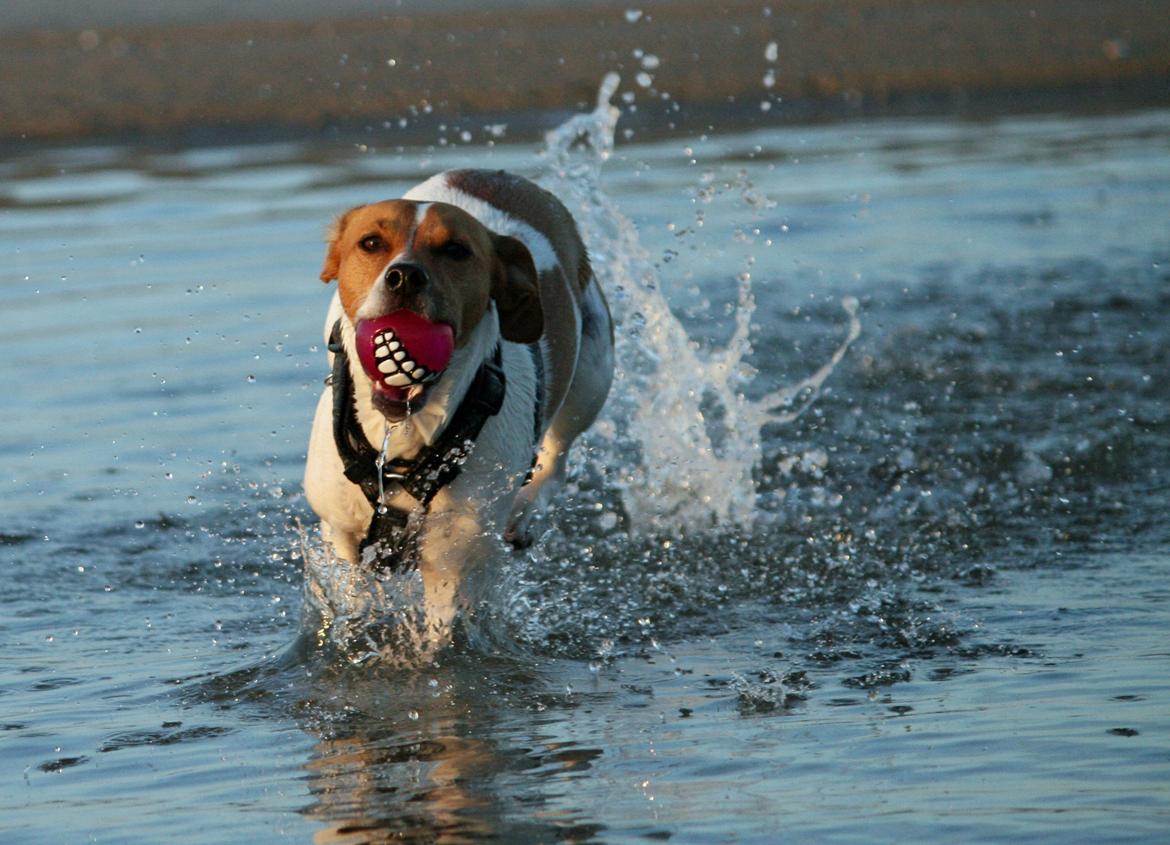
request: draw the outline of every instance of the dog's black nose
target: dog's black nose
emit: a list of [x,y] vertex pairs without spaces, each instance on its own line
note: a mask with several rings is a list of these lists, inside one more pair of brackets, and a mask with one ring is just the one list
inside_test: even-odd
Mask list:
[[420,289],[426,285],[427,278],[424,270],[420,266],[404,262],[394,264],[386,271],[385,282],[390,291],[412,292]]

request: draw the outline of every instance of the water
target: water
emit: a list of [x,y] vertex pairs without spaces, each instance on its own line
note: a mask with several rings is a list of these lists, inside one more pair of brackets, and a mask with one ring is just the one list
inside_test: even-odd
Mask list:
[[[0,680],[0,831],[11,842],[436,841],[1164,841],[1170,820],[1167,473],[1170,469],[1170,271],[1170,111],[1091,118],[1044,116],[980,123],[922,120],[799,127],[608,147],[602,111],[554,134],[555,143],[592,128],[593,147],[543,154],[523,144],[383,152],[302,144],[186,150],[96,146],[14,153],[0,163],[4,385],[0,552],[4,660]],[[321,325],[330,290],[315,282],[327,220],[350,204],[400,193],[434,171],[471,162],[543,175],[578,214],[622,322],[621,381],[605,418],[575,458],[574,480],[538,548],[509,562],[479,620],[492,637],[463,643],[431,664],[402,668],[301,624],[302,608],[319,604],[311,518],[299,488],[309,421],[325,370]],[[853,299],[862,332],[830,373],[825,367],[850,336]]]

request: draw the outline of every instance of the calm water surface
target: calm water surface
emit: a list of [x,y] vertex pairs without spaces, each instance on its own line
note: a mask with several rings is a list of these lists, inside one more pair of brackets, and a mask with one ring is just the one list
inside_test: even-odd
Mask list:
[[[98,146],[32,151],[0,159],[0,300],[3,304],[0,521],[0,837],[6,842],[386,842],[1165,841],[1170,834],[1170,228],[1170,111],[1097,118],[1039,117],[984,123],[913,121],[809,127],[619,146],[599,172],[587,151],[570,160],[503,143],[392,152],[321,144],[164,151]],[[317,281],[325,223],[351,204],[396,195],[440,167],[486,163],[544,177],[574,206],[622,321],[621,382],[540,547],[504,567],[495,603],[479,612],[492,638],[461,643],[432,663],[402,670],[350,638],[378,621],[349,619],[346,637],[301,628],[306,562],[320,556],[300,481],[311,414],[325,371],[320,329],[330,291]],[[765,399],[817,371],[845,339],[853,298],[863,329],[802,415],[763,425]]]

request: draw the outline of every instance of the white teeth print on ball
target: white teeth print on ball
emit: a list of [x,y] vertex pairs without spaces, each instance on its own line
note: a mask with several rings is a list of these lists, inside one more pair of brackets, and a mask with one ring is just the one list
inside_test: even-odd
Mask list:
[[373,337],[375,347],[374,354],[379,372],[384,375],[383,382],[386,386],[401,387],[420,384],[437,379],[437,375],[419,363],[408,357],[408,352],[395,337],[393,331],[388,330]]

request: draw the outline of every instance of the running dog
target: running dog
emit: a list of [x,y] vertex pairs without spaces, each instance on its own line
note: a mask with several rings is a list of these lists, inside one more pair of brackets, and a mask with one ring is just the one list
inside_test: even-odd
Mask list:
[[560,200],[524,178],[501,171],[455,170],[435,175],[400,198],[357,207],[343,214],[331,228],[321,281],[339,282],[324,325],[332,372],[318,404],[310,438],[305,475],[305,496],[321,520],[322,535],[338,558],[374,571],[417,566],[422,576],[428,626],[442,636],[456,614],[460,585],[476,564],[490,558],[500,536],[519,548],[533,542],[533,520],[565,477],[567,449],[598,417],[613,377],[613,328],[610,312],[573,219]]

